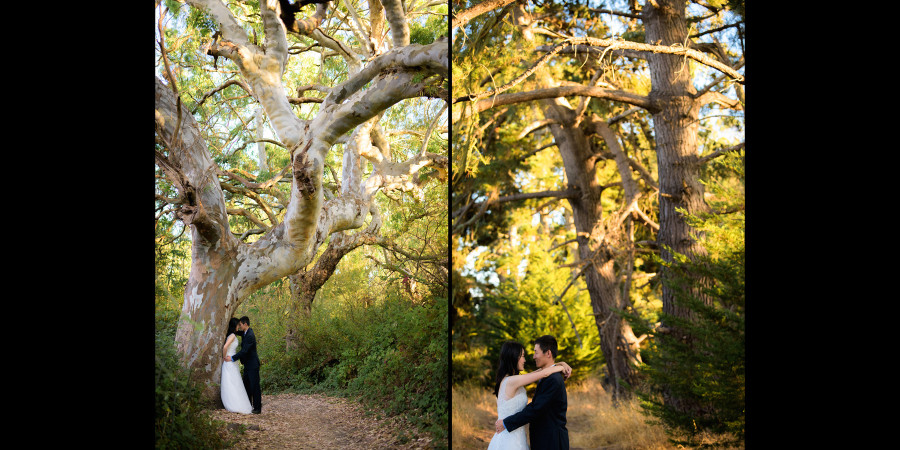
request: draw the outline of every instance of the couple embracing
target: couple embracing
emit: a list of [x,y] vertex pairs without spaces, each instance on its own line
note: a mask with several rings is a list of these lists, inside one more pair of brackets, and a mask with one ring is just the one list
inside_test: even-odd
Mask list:
[[[571,368],[565,362],[555,362],[558,352],[557,340],[552,336],[546,335],[535,340],[534,357],[538,370],[522,375],[518,374],[524,370],[525,358],[525,347],[517,342],[506,342],[502,346],[494,393],[497,397],[498,419],[495,424],[496,433],[491,440],[487,450],[527,450],[528,446],[523,425],[530,424],[530,432],[531,446],[535,449],[569,449],[569,442],[566,421],[567,399],[564,380],[571,375]],[[538,381],[533,400],[528,404],[525,386]]]
[[[226,410],[246,414],[261,414],[261,395],[259,371],[260,365],[256,347],[256,337],[249,325],[250,321],[248,317],[244,315],[239,321],[236,317],[230,319],[223,349],[224,362],[222,367],[221,386],[221,398]],[[241,350],[237,352],[237,335],[242,335]],[[242,378],[237,360],[244,364],[244,372]]]

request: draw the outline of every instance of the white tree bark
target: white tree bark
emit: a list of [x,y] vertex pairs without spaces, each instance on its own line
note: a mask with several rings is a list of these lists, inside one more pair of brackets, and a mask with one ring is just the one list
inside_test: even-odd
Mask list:
[[[264,142],[257,142],[257,155],[259,162],[259,168],[261,172],[268,172],[269,170],[267,159],[267,155]],[[263,108],[258,108],[255,115],[256,133],[257,140],[262,140],[264,136],[264,112]]]
[[[228,320],[241,302],[254,291],[302,269],[312,262],[318,248],[334,233],[363,227],[371,213],[368,233],[377,233],[381,222],[372,198],[380,189],[422,190],[414,175],[424,166],[437,166],[446,174],[448,158],[426,152],[403,162],[392,162],[385,152],[386,142],[378,121],[387,108],[404,99],[419,96],[449,74],[449,49],[446,37],[428,45],[409,45],[408,28],[399,1],[384,1],[385,13],[392,27],[394,48],[364,63],[351,49],[316,28],[325,16],[325,5],[317,5],[315,16],[293,27],[341,54],[350,68],[349,80],[331,89],[321,106],[317,116],[305,122],[293,113],[282,78],[288,56],[286,30],[277,1],[260,2],[265,34],[262,46],[254,45],[221,0],[187,0],[191,6],[205,10],[218,24],[221,38],[209,46],[209,54],[232,60],[264,111],[278,139],[291,151],[292,188],[283,221],[251,245],[237,240],[229,230],[225,204],[216,170],[196,123],[188,111],[182,111],[180,133],[174,134],[177,112],[175,95],[161,80],[157,80],[157,134],[168,143],[169,155],[157,157],[186,199],[181,208],[181,218],[193,227],[192,267],[176,339],[186,365],[201,369],[207,382],[218,380],[220,363],[218,348]],[[340,137],[353,131],[345,148],[341,196],[325,201],[322,185],[326,155]],[[361,173],[367,160],[373,164],[373,173],[365,180]],[[206,394],[217,397],[214,389]]]

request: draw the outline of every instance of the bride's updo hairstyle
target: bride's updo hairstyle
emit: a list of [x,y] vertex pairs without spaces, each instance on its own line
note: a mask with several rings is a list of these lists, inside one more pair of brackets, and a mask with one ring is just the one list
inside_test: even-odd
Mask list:
[[228,339],[227,338],[230,334],[235,333],[238,322],[239,324],[239,319],[232,317],[229,321],[228,328],[226,334],[226,340]]
[[500,385],[506,375],[518,375],[518,362],[524,351],[524,346],[518,342],[508,341],[502,344],[500,354],[499,366],[496,377],[496,384],[493,394],[497,397]]

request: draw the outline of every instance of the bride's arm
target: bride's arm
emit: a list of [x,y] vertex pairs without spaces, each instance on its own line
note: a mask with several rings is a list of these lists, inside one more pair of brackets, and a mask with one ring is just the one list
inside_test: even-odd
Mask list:
[[506,385],[506,399],[511,397],[510,393],[514,393],[517,388],[523,386],[533,383],[554,373],[562,371],[566,369],[561,365],[555,364],[554,365],[546,368],[537,370],[523,375],[517,375],[511,376]]
[[573,369],[566,363],[564,362],[556,362],[555,364],[563,367],[563,373],[564,379],[568,379],[571,375]]
[[230,334],[232,335],[229,335],[223,347],[223,360],[227,355],[227,350],[230,345],[235,338],[235,334]]

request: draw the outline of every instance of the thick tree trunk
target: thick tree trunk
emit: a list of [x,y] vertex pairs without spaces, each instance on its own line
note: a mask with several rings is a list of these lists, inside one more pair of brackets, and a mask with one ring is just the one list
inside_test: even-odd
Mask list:
[[[653,116],[658,162],[660,196],[659,201],[660,205],[658,242],[663,260],[672,261],[670,250],[690,256],[704,254],[704,250],[692,234],[697,232],[687,223],[683,214],[678,212],[677,208],[684,209],[689,215],[709,211],[704,199],[704,188],[699,179],[700,170],[697,153],[700,102],[693,98],[696,92],[692,84],[689,67],[683,57],[664,54],[649,54],[649,61],[652,87],[650,97],[659,110]],[[658,2],[659,9],[648,3],[644,9],[644,20],[648,43],[659,43],[666,45],[686,42],[687,33],[684,4],[678,1],[664,0]],[[675,305],[672,290],[663,286],[663,312],[681,317],[692,317],[691,311]]]
[[614,270],[615,259],[611,247],[619,242],[621,229],[605,229],[600,199],[603,188],[596,179],[596,158],[591,158],[592,152],[584,130],[573,126],[575,111],[560,104],[564,99],[545,102],[545,116],[567,126],[551,125],[551,130],[562,157],[568,182],[581,190],[580,197],[567,199],[572,209],[580,260],[590,265],[584,266],[584,276],[600,338],[601,350],[606,361],[606,369],[614,400],[626,398],[630,395],[620,381],[634,384],[636,375],[635,366],[640,360],[637,341],[630,326],[615,313],[613,309],[624,310],[627,299],[622,297],[620,284]]
[[[673,260],[672,251],[691,257],[704,254],[705,250],[693,235],[699,232],[688,224],[683,213],[675,209],[682,209],[692,215],[710,210],[704,199],[704,188],[698,179],[700,170],[697,153],[700,101],[694,98],[696,91],[692,84],[689,66],[683,57],[665,54],[649,54],[648,59],[650,68],[652,88],[649,96],[658,109],[653,116],[658,163],[660,204],[658,241],[662,259],[668,262]],[[648,1],[643,10],[647,42],[662,45],[683,44],[688,43],[684,1],[658,0],[658,8]],[[676,304],[674,290],[665,283],[667,272],[664,268],[659,271],[664,281],[662,292],[663,312],[680,318],[693,319],[692,310]],[[699,406],[664,393],[665,402],[683,411],[697,410]],[[693,296],[709,304],[709,299],[698,290],[707,282],[699,277],[693,284]],[[693,338],[674,328],[667,326],[676,337],[690,343]]]

